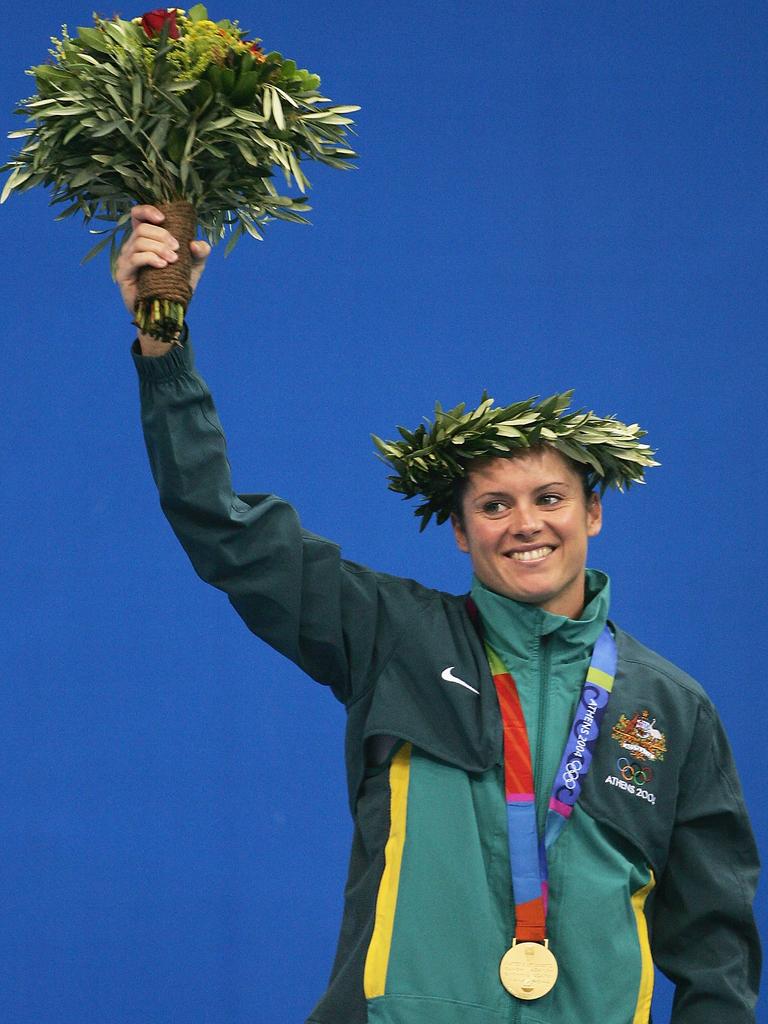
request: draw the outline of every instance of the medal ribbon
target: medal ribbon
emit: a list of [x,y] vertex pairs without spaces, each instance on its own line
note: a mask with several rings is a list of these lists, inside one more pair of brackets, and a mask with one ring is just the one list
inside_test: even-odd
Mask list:
[[544,941],[546,937],[547,881],[547,851],[556,841],[578,801],[583,782],[591,767],[593,752],[616,673],[616,643],[607,625],[595,644],[592,657],[550,796],[543,839],[538,836],[533,775],[529,741],[522,707],[515,682],[499,656],[485,644],[503,719],[505,786],[507,807],[509,848],[515,906],[516,926],[515,938],[519,941]]

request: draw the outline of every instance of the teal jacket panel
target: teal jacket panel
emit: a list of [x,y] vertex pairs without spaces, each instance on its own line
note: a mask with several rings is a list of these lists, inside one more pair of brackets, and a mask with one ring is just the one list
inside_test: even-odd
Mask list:
[[[368,1021],[390,1020],[417,1024],[426,1004],[435,1020],[503,1021],[507,1024],[530,1024],[534,1021],[600,1020],[606,1024],[647,1023],[651,994],[650,947],[641,905],[650,888],[651,875],[638,850],[589,818],[578,809],[551,851],[549,877],[551,904],[547,922],[550,946],[559,959],[559,979],[550,994],[529,1004],[512,998],[499,983],[499,964],[514,935],[514,908],[509,866],[502,768],[473,776],[415,750],[411,752],[406,834],[384,989],[369,1000]],[[610,962],[610,972],[597,968]]]
[[[448,771],[476,779],[473,807],[493,819],[492,781],[502,765],[502,731],[495,691],[481,642],[466,612],[465,599],[372,571],[342,559],[338,546],[302,530],[294,509],[274,495],[233,493],[223,433],[208,389],[194,370],[188,345],[158,359],[137,358],[146,445],[163,509],[201,578],[224,591],[249,628],[333,691],[348,709],[346,752],[350,804],[355,828],[340,940],[328,990],[310,1019],[321,1024],[366,1024],[367,1020],[451,1024],[447,1006],[429,1016],[426,993],[403,993],[420,1011],[384,1007],[385,999],[366,1001],[363,980],[391,838],[393,799],[391,767],[371,765],[369,741],[379,736],[413,745],[414,787]],[[677,983],[673,1024],[753,1024],[759,954],[751,907],[757,872],[757,857],[728,745],[713,707],[697,683],[616,627],[619,662],[615,685],[579,806],[580,825],[561,837],[600,858],[616,853],[628,874],[619,888],[626,893],[651,870],[657,882],[645,908],[653,960]],[[508,926],[499,865],[494,855],[483,899],[496,908],[489,936]],[[470,1020],[485,1024],[509,1014],[495,989]],[[540,1000],[525,1019],[534,1024],[563,1024]],[[588,907],[566,892],[551,901],[555,915],[569,905]],[[594,1006],[594,980],[586,979],[576,1005]],[[637,933],[637,916],[633,922],[616,937],[623,949]],[[406,836],[400,875],[407,888],[411,854]],[[398,932],[397,908],[391,936],[390,957],[410,928]],[[640,1024],[614,1016],[601,1004],[600,1019],[609,1024]],[[479,872],[489,851],[480,848],[471,870]],[[466,685],[458,685],[443,674],[448,669]],[[605,929],[597,946],[609,950]],[[440,898],[450,903],[452,893],[447,885]],[[425,829],[418,816],[410,833]]]

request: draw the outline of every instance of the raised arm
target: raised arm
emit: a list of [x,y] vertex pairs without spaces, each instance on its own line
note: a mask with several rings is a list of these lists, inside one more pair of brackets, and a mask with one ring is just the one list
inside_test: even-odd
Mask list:
[[[398,630],[390,616],[388,594],[400,583],[342,559],[337,545],[304,531],[292,506],[271,494],[239,495],[233,492],[225,439],[210,392],[194,368],[192,349],[183,337],[176,346],[142,337],[134,357],[139,375],[143,427],[150,462],[164,512],[200,577],[225,592],[249,628],[319,681],[331,685],[338,698],[347,702],[371,683],[393,647]],[[137,267],[171,261],[173,241],[145,207],[136,216],[137,226],[121,258],[118,279],[127,306],[131,309]],[[209,251],[200,248],[193,271],[196,285]],[[403,601],[393,602],[401,610]]]

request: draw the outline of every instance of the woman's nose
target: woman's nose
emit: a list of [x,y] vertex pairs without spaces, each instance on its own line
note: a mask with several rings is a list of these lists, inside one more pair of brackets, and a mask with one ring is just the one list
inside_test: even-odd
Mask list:
[[518,504],[512,511],[509,521],[509,528],[516,536],[523,537],[527,537],[534,536],[541,528],[541,518],[539,510],[535,504],[528,504],[522,505]]

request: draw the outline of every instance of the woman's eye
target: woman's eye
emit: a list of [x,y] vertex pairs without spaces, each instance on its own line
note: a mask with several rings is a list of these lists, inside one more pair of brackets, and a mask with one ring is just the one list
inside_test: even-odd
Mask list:
[[502,501],[488,501],[482,506],[482,510],[485,514],[493,516],[502,514],[506,511],[507,507]]
[[550,493],[541,495],[539,500],[542,504],[547,505],[553,505],[562,500],[562,496],[558,494],[554,493]]

